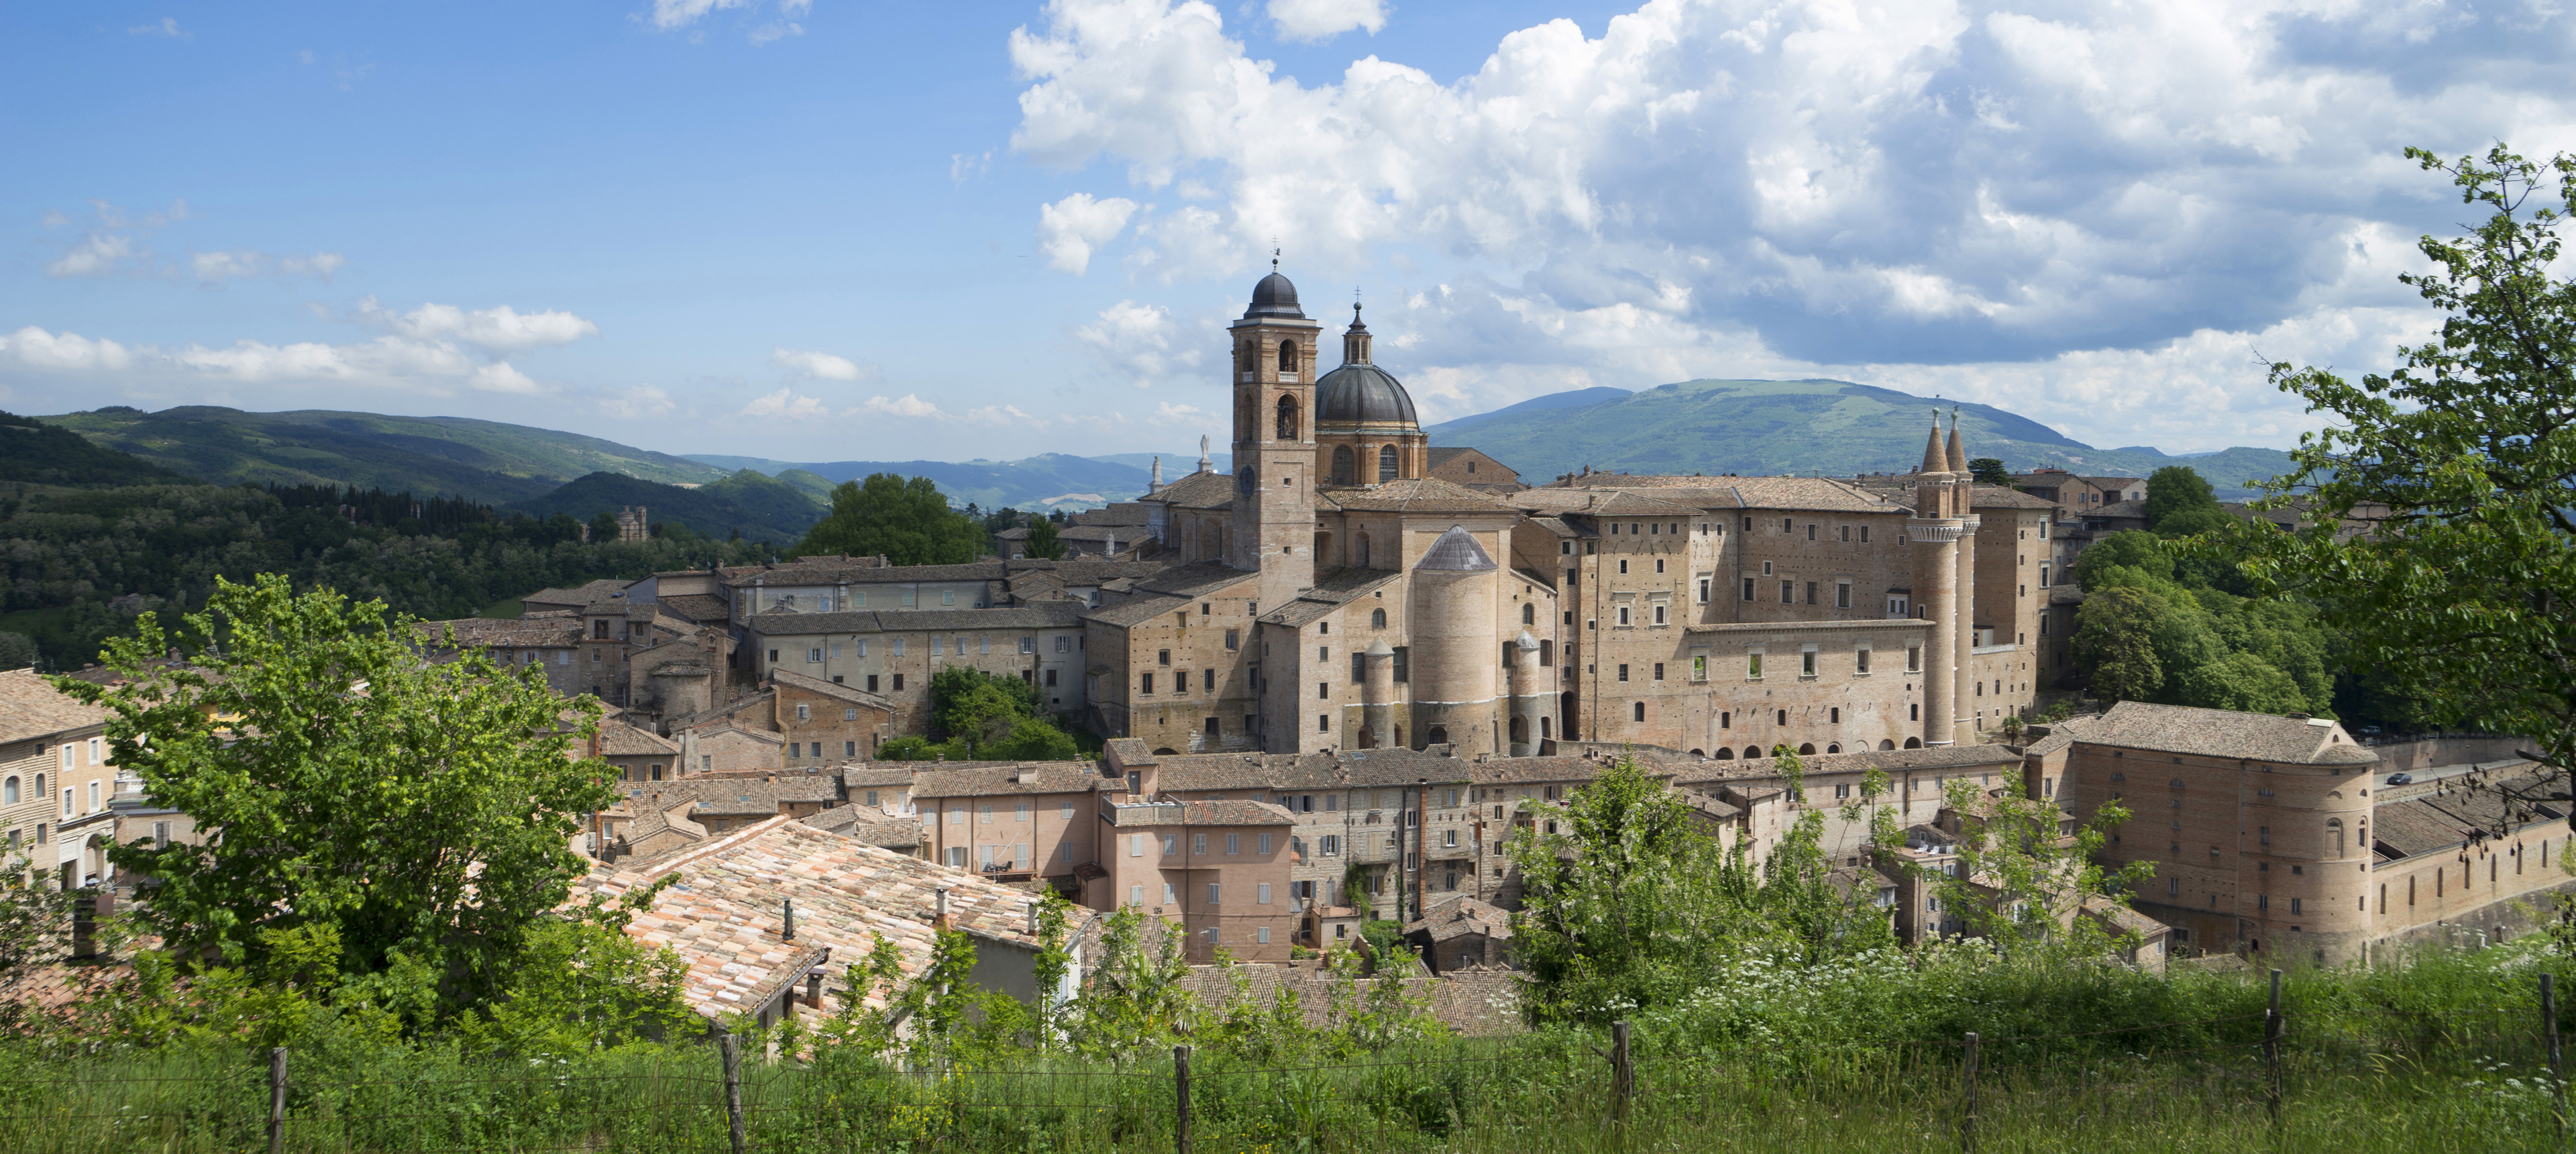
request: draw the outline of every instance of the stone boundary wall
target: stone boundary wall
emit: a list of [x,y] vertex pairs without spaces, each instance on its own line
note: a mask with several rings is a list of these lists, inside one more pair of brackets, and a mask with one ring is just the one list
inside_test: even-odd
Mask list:
[[[1475,1038],[1514,1034],[1524,1029],[1520,1005],[1523,975],[1507,969],[1473,968],[1445,976],[1398,979],[1357,979],[1355,997],[1363,1004],[1379,981],[1403,981],[1415,995],[1429,997],[1431,1014],[1455,1033]],[[1310,1027],[1327,1024],[1338,977],[1309,967],[1248,964],[1233,967],[1248,982],[1243,996],[1256,1008],[1267,1008],[1284,985],[1297,999]],[[1224,967],[1195,965],[1181,985],[1204,1004],[1214,1007],[1230,1004],[1237,998]]]
[[2373,772],[2384,780],[2386,775],[2401,772],[2413,773],[2441,766],[2517,759],[2516,748],[2531,748],[2530,739],[2508,736],[2442,736],[2415,741],[2401,741],[2365,747],[2378,755],[2380,762]]

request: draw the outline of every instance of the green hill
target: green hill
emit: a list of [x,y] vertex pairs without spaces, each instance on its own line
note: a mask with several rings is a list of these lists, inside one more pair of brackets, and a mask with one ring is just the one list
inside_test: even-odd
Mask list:
[[1588,466],[1598,471],[1657,473],[1821,474],[1831,476],[1908,471],[1919,465],[1932,409],[1958,404],[1962,433],[1973,456],[2002,458],[2015,471],[2061,466],[2079,474],[2145,477],[2158,466],[2190,464],[2212,483],[2222,499],[2239,499],[2251,491],[2245,482],[2289,471],[2289,454],[2274,449],[2240,448],[2189,458],[2172,457],[2151,448],[2094,449],[2035,422],[1991,406],[1920,397],[1885,388],[1832,380],[1693,380],[1571,405],[1541,406],[1526,402],[1519,411],[1482,414],[1428,427],[1435,445],[1471,445],[1519,470],[1524,481],[1538,485]]
[[150,461],[93,442],[68,429],[0,411],[0,481],[23,482],[83,488],[178,482],[189,479]]
[[[1110,501],[1129,500],[1145,492],[1150,476],[1148,469],[1102,459],[1050,453],[1012,461],[852,461],[800,463],[736,456],[690,453],[689,460],[730,469],[752,469],[807,488],[813,481],[788,475],[800,471],[828,486],[878,473],[930,477],[951,502],[993,507],[1089,509]],[[1195,466],[1165,457],[1166,480],[1183,475]]]
[[689,488],[607,472],[594,472],[537,497],[512,504],[508,509],[542,519],[563,512],[587,523],[602,512],[614,512],[623,507],[644,505],[651,521],[677,523],[702,536],[724,539],[738,531],[743,540],[769,542],[783,547],[797,543],[825,511],[825,505],[788,484],[747,468],[719,481]]
[[458,417],[406,417],[322,410],[258,413],[213,406],[184,406],[153,413],[119,406],[46,418],[96,442],[180,474],[215,483],[329,484],[454,496],[499,506],[542,496],[573,479],[604,470],[660,482],[705,483],[722,480],[728,471],[670,455],[646,451],[583,435]]

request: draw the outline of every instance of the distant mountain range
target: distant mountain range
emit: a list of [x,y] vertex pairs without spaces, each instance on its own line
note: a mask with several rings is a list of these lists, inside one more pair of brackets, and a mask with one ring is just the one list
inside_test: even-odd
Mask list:
[[[583,518],[635,504],[704,535],[792,543],[822,514],[835,484],[880,472],[929,477],[959,506],[1082,509],[1142,495],[1155,454],[1127,453],[1090,457],[1049,453],[1018,460],[793,462],[743,456],[657,453],[583,435],[466,418],[410,417],[319,410],[267,413],[195,405],[150,413],[121,406],[45,418],[109,452],[90,454],[59,432],[26,426],[0,430],[17,439],[0,462],[0,478],[130,476],[128,483],[185,477],[215,483],[324,483],[468,498],[512,511]],[[1551,394],[1428,427],[1435,444],[1480,448],[1537,485],[1581,468],[1630,472],[1851,475],[1912,469],[1935,401],[1891,389],[1832,380],[1694,380],[1633,392],[1604,386]],[[2228,500],[2248,494],[2248,481],[2289,471],[2290,458],[2278,449],[2237,448],[2179,458],[2145,447],[2096,449],[1999,408],[1957,403],[1972,455],[1998,457],[2016,471],[2051,465],[2086,474],[2144,476],[2163,465],[2189,463]],[[1167,482],[1196,469],[1195,449],[1160,455]],[[1219,453],[1213,467],[1230,471],[1230,459]]]
[[544,495],[577,478],[601,471],[672,483],[713,483],[733,471],[577,434],[465,418],[392,416],[321,410],[257,413],[215,406],[185,406],[149,413],[121,405],[40,419],[179,474],[213,483],[331,484],[459,497],[502,506]]
[[2247,482],[2290,471],[2290,456],[2274,449],[2235,448],[2183,458],[2145,447],[2099,450],[1994,406],[1921,397],[1886,388],[1832,380],[1694,380],[1633,392],[1599,387],[1534,398],[1511,407],[1427,427],[1435,445],[1470,445],[1520,471],[1523,482],[1537,485],[1582,469],[1638,473],[1850,476],[1872,472],[1904,472],[1919,466],[1933,406],[1956,407],[1971,456],[1999,458],[2015,471],[2057,466],[2081,474],[2145,477],[2162,465],[2189,464],[2211,483],[2222,499],[2240,499],[2253,491]]

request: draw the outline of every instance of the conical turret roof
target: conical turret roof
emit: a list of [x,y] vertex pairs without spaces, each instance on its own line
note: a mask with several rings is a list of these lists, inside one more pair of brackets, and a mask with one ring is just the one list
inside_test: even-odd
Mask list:
[[1947,455],[1942,444],[1940,424],[1936,413],[1927,441],[1927,445],[1919,471],[1923,473],[1941,473],[1948,472]]
[[1416,571],[1484,572],[1498,569],[1496,563],[1471,534],[1458,525],[1454,525],[1439,537],[1416,566]]
[[1967,458],[1957,426],[1957,416],[1954,410],[1947,446],[1948,472],[1964,475],[1969,472]]

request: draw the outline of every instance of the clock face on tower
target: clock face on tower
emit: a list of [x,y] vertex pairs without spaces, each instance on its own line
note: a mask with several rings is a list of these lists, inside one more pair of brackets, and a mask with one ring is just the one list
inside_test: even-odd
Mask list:
[[1258,475],[1256,467],[1248,465],[1239,470],[1237,484],[1239,493],[1247,496],[1253,493],[1258,483]]

